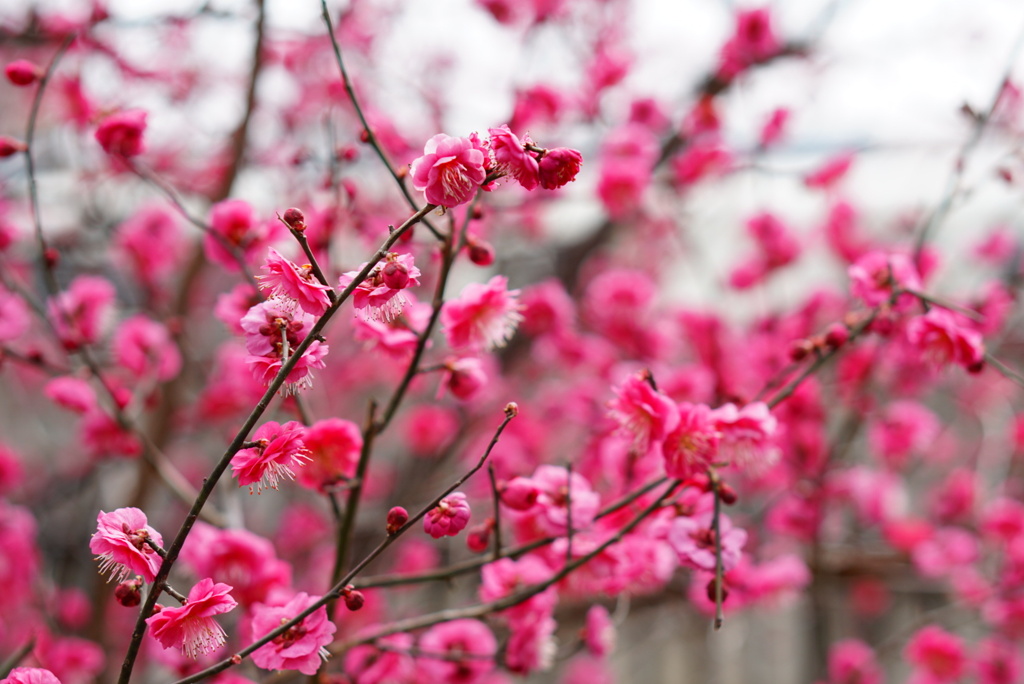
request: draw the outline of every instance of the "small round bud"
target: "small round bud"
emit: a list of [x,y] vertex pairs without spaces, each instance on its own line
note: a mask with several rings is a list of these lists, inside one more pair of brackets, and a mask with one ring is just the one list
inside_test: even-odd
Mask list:
[[580,170],[582,163],[582,155],[576,150],[565,148],[555,148],[547,151],[539,161],[539,174],[541,186],[546,189],[555,189],[573,181]]
[[290,229],[301,232],[305,230],[306,226],[304,222],[304,215],[301,210],[293,207],[286,210],[282,218],[283,221]]
[[493,519],[489,518],[481,524],[471,527],[467,532],[466,543],[469,550],[474,553],[481,553],[487,550],[490,544],[491,533],[494,525]]
[[359,139],[363,143],[368,143],[370,140],[369,132],[365,129],[360,131]]
[[0,158],[6,158],[26,150],[27,146],[24,142],[5,136],[0,136]]
[[231,663],[236,666],[241,664],[243,660],[240,654],[233,654],[230,658]]
[[400,290],[408,286],[410,278],[408,268],[402,263],[395,261],[388,261],[382,269],[381,273],[384,284],[391,289]]
[[41,68],[35,64],[27,60],[16,60],[6,65],[5,70],[6,77],[14,85],[23,87],[31,85],[42,78],[43,72]]
[[343,596],[346,607],[351,611],[358,611],[365,605],[365,597],[363,593],[348,586],[343,592]]
[[[706,589],[708,599],[712,602],[716,602],[716,578],[712,578],[708,583]],[[728,595],[728,590],[723,585],[721,593],[723,604]]]
[[984,358],[982,358],[977,361],[971,364],[966,367],[967,372],[971,374],[980,374],[984,370],[986,363]]
[[789,357],[792,361],[797,362],[801,361],[808,357],[814,350],[814,344],[809,340],[803,339],[792,342],[789,349]]
[[501,502],[510,509],[518,511],[524,511],[533,507],[538,499],[540,491],[535,483],[527,477],[517,477],[499,486],[499,493]]
[[476,265],[483,267],[489,266],[493,264],[495,260],[495,252],[492,246],[488,243],[484,241],[474,241],[469,246],[468,252],[470,260]]
[[723,504],[730,505],[730,506],[736,503],[738,496],[735,490],[729,485],[723,482],[719,482],[718,487],[718,495]]
[[509,402],[506,406],[504,410],[506,416],[511,417],[516,417],[519,413],[519,408],[517,403],[513,402]]
[[849,329],[844,325],[840,323],[834,323],[826,330],[825,341],[828,346],[835,348],[841,348],[849,339]]
[[349,162],[356,161],[359,157],[359,149],[352,145],[341,145],[336,151],[336,155],[339,160]]
[[44,250],[43,256],[46,267],[50,269],[54,268],[57,264],[59,260],[59,253],[55,248],[49,247]]
[[137,607],[141,602],[141,588],[142,582],[140,578],[125,581],[117,585],[114,592],[115,598],[119,604],[125,607]]
[[474,221],[483,218],[485,212],[482,206],[478,204],[473,205],[471,212],[471,217]]
[[397,506],[388,511],[386,522],[386,530],[389,535],[393,535],[407,523],[409,518],[408,512],[403,507]]

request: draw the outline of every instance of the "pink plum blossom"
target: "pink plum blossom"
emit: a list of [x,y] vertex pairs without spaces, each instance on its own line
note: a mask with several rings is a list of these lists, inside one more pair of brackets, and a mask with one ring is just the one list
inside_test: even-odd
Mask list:
[[[903,254],[872,251],[859,258],[848,270],[853,295],[861,299],[867,305],[873,307],[885,302],[892,296],[894,289],[906,289],[919,291],[922,286],[920,275],[910,258]],[[901,309],[907,307],[914,299],[909,297],[899,297],[897,301]]]
[[229,594],[233,587],[222,583],[215,583],[209,578],[204,578],[193,586],[184,605],[177,607],[165,607],[146,620],[158,642],[165,648],[180,648],[186,656],[194,659],[219,648],[226,642],[226,635],[222,627],[213,619],[214,615],[227,613],[238,604]]
[[[328,656],[325,646],[331,642],[336,626],[328,619],[326,607],[321,606],[297,624],[252,653],[252,661],[256,666],[269,670],[297,670],[306,675],[314,675]],[[278,628],[285,622],[293,618],[319,600],[320,596],[312,596],[300,591],[284,605],[255,604],[252,609],[252,635],[257,638]]]
[[31,328],[31,318],[29,309],[23,298],[13,293],[0,289],[0,343],[12,342],[20,338]]
[[292,576],[290,564],[276,557],[273,545],[266,539],[244,529],[219,529],[198,520],[181,552],[181,560],[188,565],[195,574],[231,584],[233,597],[245,606],[266,601],[268,596],[291,585]]
[[438,505],[426,514],[424,518],[424,529],[431,537],[438,538],[446,536],[455,536],[465,528],[469,521],[470,515],[470,508],[465,495],[460,492],[454,492],[442,498]]
[[[716,538],[712,523],[712,516],[706,513],[694,516],[679,516],[672,521],[668,533],[667,540],[679,557],[680,562],[695,568],[714,571],[716,563]],[[726,571],[732,569],[738,562],[747,539],[747,531],[733,527],[729,517],[721,513],[719,523],[722,564]]]
[[264,267],[266,274],[257,277],[260,283],[260,288],[270,290],[272,295],[294,299],[304,312],[317,316],[322,315],[331,303],[328,294],[331,290],[330,286],[319,282],[313,273],[312,265],[299,266],[286,259],[276,249],[268,248],[268,254]]
[[953,363],[974,371],[979,370],[984,362],[985,351],[981,334],[972,328],[964,318],[948,310],[936,307],[925,314],[914,318],[908,322],[906,332],[908,341],[933,365],[940,367]]
[[712,464],[717,455],[720,436],[712,416],[712,411],[708,406],[701,404],[692,404],[684,402],[677,407],[680,419],[678,425],[666,435],[662,450],[665,458],[665,471],[671,478],[686,479],[706,471]]
[[113,286],[107,279],[97,276],[82,275],[75,278],[65,291],[50,300],[48,308],[49,317],[65,345],[73,348],[80,345],[88,345],[97,342],[105,331],[113,312],[113,306],[116,294]]
[[511,337],[522,318],[518,303],[519,290],[507,290],[507,279],[503,276],[494,276],[487,284],[471,283],[465,287],[459,298],[446,302],[440,316],[448,343],[454,349],[481,349],[490,350],[503,346]]
[[[460,619],[438,624],[428,630],[420,637],[417,664],[421,671],[429,681],[444,682],[454,684],[476,684],[495,667],[493,658],[497,650],[497,642],[491,630],[482,622],[472,619]],[[446,658],[430,658],[435,654]]]
[[165,326],[142,315],[137,315],[123,321],[114,336],[112,345],[115,358],[120,365],[130,371],[136,378],[163,381],[169,380],[179,373],[182,363],[181,355],[170,334]]
[[239,486],[249,486],[251,492],[260,493],[264,487],[277,489],[281,478],[294,479],[294,469],[302,466],[310,460],[309,452],[303,441],[305,429],[299,422],[291,421],[282,424],[272,421],[268,421],[255,431],[252,437],[255,446],[239,450],[231,459],[232,470],[239,482]]
[[17,667],[12,669],[8,675],[2,680],[0,680],[0,684],[63,684],[50,670],[41,668],[21,667]]
[[884,673],[877,661],[874,651],[864,642],[854,639],[847,639],[834,643],[829,650],[828,665],[829,681],[835,684],[884,684]]
[[386,650],[367,644],[355,646],[345,656],[344,670],[353,680],[354,684],[388,684],[392,682],[414,681],[418,666],[408,652],[413,648],[414,639],[410,634],[400,633],[383,637],[379,642]]
[[172,210],[163,206],[154,204],[144,206],[129,217],[118,226],[114,240],[119,252],[127,259],[136,277],[148,287],[154,287],[159,280],[175,272],[180,266],[186,244],[179,220]]
[[[279,300],[268,300],[252,307],[240,321],[245,337],[246,348],[250,353],[247,362],[255,378],[265,385],[269,385],[293,351],[306,337],[313,325],[313,316],[303,311],[294,308]],[[312,382],[312,370],[325,368],[324,356],[328,353],[328,346],[319,340],[313,340],[287,377],[286,391],[294,391],[301,387],[309,387]]]
[[532,143],[528,136],[522,141],[512,133],[507,124],[488,130],[490,136],[489,145],[494,164],[494,169],[512,177],[526,190],[534,190],[540,181],[538,160],[523,147]]
[[592,523],[600,505],[600,496],[592,488],[586,478],[576,472],[570,472],[564,467],[549,465],[540,465],[530,478],[538,491],[537,504],[533,513],[541,528],[552,534],[564,534],[568,528],[570,499],[572,523],[575,529],[584,529]]
[[917,632],[911,639],[904,650],[904,655],[914,668],[911,680],[914,684],[945,684],[957,681],[966,673],[968,662],[961,638],[954,635],[935,625],[928,625]]
[[204,237],[204,247],[207,258],[213,263],[230,272],[240,271],[239,259],[250,262],[266,252],[270,243],[277,238],[277,223],[268,223],[259,221],[250,203],[237,199],[229,199],[216,203],[210,210],[209,228]]
[[306,428],[302,438],[309,460],[298,472],[296,479],[299,484],[315,491],[325,491],[333,485],[351,478],[355,475],[356,467],[363,444],[363,439],[359,427],[351,421],[339,418],[329,418],[319,421]]
[[149,540],[162,547],[163,542],[161,534],[148,525],[145,514],[137,508],[121,508],[108,513],[101,511],[97,518],[97,530],[93,535],[90,542],[90,550],[101,560],[100,573],[110,572],[109,580],[121,582],[133,575],[141,575],[148,583],[153,581],[162,563],[161,558],[147,542]]
[[137,109],[130,109],[109,115],[100,124],[95,133],[95,138],[106,153],[112,156],[125,158],[140,155],[144,150],[143,134],[146,128],[147,111]]
[[467,401],[478,395],[487,385],[488,377],[483,367],[483,363],[480,359],[473,357],[464,357],[460,358],[450,358],[445,361],[439,396],[446,389],[456,398],[462,401]]
[[616,632],[614,624],[606,608],[600,605],[593,605],[588,609],[585,620],[584,633],[584,643],[588,651],[595,656],[601,657],[609,655],[614,648],[616,637]]
[[776,430],[778,422],[764,402],[754,402],[738,409],[732,402],[713,410],[712,415],[716,428],[720,434],[720,452],[725,459],[740,467],[750,469],[755,473],[764,471],[777,457],[777,450],[773,448],[771,440]]
[[[383,262],[377,264],[363,280],[353,289],[352,300],[354,308],[366,319],[387,322],[392,320],[401,314],[408,300],[402,290],[419,285],[420,270],[415,266],[412,254],[387,253]],[[344,290],[350,287],[355,278],[366,264],[363,264],[360,269],[343,273],[339,280],[339,289]],[[404,276],[400,279],[388,276],[391,270],[396,270]]]
[[410,174],[415,190],[423,191],[427,203],[451,208],[468,202],[483,183],[486,177],[484,151],[468,138],[451,137],[444,134],[438,134],[429,139],[424,148],[424,154],[410,164]]
[[544,189],[553,190],[560,188],[575,180],[581,169],[583,160],[582,155],[578,150],[562,147],[548,149],[539,159],[539,174],[540,184]]
[[662,440],[678,426],[680,420],[679,411],[675,403],[652,387],[649,374],[645,372],[631,374],[616,390],[616,397],[609,402],[610,414],[624,432],[632,437],[634,447],[641,455],[647,453],[650,448],[660,454]]

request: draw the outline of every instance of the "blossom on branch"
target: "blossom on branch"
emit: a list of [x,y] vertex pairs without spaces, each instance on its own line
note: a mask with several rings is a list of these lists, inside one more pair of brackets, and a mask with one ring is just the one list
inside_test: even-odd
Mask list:
[[264,487],[277,489],[281,478],[294,479],[294,468],[300,467],[310,460],[309,453],[303,442],[305,428],[295,420],[280,424],[273,421],[269,421],[256,430],[252,438],[257,446],[239,450],[231,459],[232,470],[238,479],[240,486],[249,486],[251,492],[260,493]]
[[485,151],[469,138],[454,137],[438,134],[429,139],[424,148],[424,154],[410,164],[410,173],[414,188],[423,192],[427,203],[451,208],[468,202],[483,183],[487,175],[484,166],[486,158]]
[[440,315],[448,343],[453,349],[482,349],[491,350],[503,346],[510,339],[522,317],[519,311],[518,296],[520,290],[508,290],[506,277],[495,276],[486,284],[471,283],[465,287],[459,298],[446,302]]
[[226,642],[226,634],[221,626],[214,620],[212,616],[228,612],[238,604],[229,594],[233,587],[222,583],[215,583],[209,578],[204,578],[191,588],[185,604],[179,607],[165,607],[146,620],[158,642],[165,648],[180,648],[186,656],[194,659],[219,648]]
[[[401,314],[408,300],[402,290],[419,285],[420,270],[415,266],[413,256],[409,254],[399,254],[392,252],[387,254],[382,262],[377,264],[364,279],[357,285],[352,294],[353,305],[363,318],[374,321],[390,322]],[[359,269],[344,273],[339,279],[339,290],[346,290],[366,265],[364,262]]]
[[148,525],[145,514],[137,508],[121,508],[108,513],[100,511],[97,518],[97,529],[90,542],[90,549],[101,561],[100,572],[105,573],[111,570],[109,580],[121,582],[133,575],[140,575],[148,582],[153,582],[161,564],[161,559],[155,550],[147,541],[151,541],[161,547],[163,542],[160,533]]
[[95,137],[105,152],[111,156],[125,158],[140,155],[144,150],[143,134],[146,128],[147,111],[138,109],[120,111],[107,117],[100,124],[95,133]]
[[331,303],[327,293],[331,291],[331,286],[319,282],[313,273],[312,265],[299,266],[286,259],[276,249],[268,248],[268,254],[264,268],[266,275],[255,276],[260,284],[260,288],[270,290],[272,295],[294,299],[302,310],[315,316],[321,316]]
[[[325,646],[331,642],[336,627],[328,618],[326,608],[321,606],[303,620],[252,653],[252,661],[259,667],[269,670],[297,670],[306,675],[314,675],[328,655]],[[258,638],[278,628],[285,622],[289,621],[321,598],[301,592],[282,605],[255,604],[252,609],[252,629],[254,638]]]
[[465,494],[461,492],[453,492],[442,499],[435,508],[428,512],[424,519],[424,531],[435,539],[447,536],[455,536],[465,528],[469,521],[471,512]]

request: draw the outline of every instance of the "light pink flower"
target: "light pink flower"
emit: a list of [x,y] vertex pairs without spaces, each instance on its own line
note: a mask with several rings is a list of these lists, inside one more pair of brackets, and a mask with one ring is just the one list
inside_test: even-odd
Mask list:
[[453,492],[442,499],[437,506],[424,517],[424,530],[435,539],[445,536],[455,536],[465,528],[469,521],[471,511],[465,495],[461,492]]
[[971,327],[967,320],[946,309],[935,307],[923,315],[914,317],[907,324],[906,332],[908,341],[934,366],[939,367],[952,363],[962,366],[970,371],[980,370],[984,363],[985,351],[981,333]]
[[662,448],[665,459],[665,471],[670,478],[685,479],[707,471],[717,455],[720,436],[712,416],[712,410],[704,404],[684,403],[678,405],[679,423],[666,437]]
[[462,401],[467,401],[478,395],[480,391],[486,387],[488,379],[481,360],[474,357],[446,358],[438,398],[446,388],[456,398]]
[[[494,668],[494,656],[497,650],[497,642],[491,630],[482,622],[472,619],[460,619],[439,624],[431,628],[420,637],[419,646],[420,655],[417,659],[417,665],[427,680],[449,684],[475,684]],[[435,654],[444,658],[430,658]]]
[[[331,642],[336,626],[328,619],[326,607],[321,606],[295,626],[252,653],[252,662],[259,667],[270,670],[297,670],[307,675],[314,675],[328,655],[325,646]],[[257,604],[252,607],[252,634],[257,638],[274,630],[306,609],[321,598],[300,592],[284,605],[280,606]]]
[[[678,555],[680,562],[695,568],[712,571],[716,568],[716,538],[712,523],[713,514],[706,513],[693,516],[679,516],[672,520],[666,539]],[[722,563],[725,570],[731,570],[739,561],[748,536],[745,530],[733,527],[730,519],[724,514],[720,514],[719,526]]]
[[98,526],[90,541],[90,549],[101,561],[100,572],[105,573],[111,570],[109,580],[120,582],[134,575],[140,575],[148,582],[153,582],[162,562],[158,554],[145,540],[149,539],[161,547],[163,543],[162,537],[157,531],[148,525],[145,514],[139,509],[130,507],[117,509],[109,513],[101,511],[97,518]]
[[204,578],[192,587],[185,604],[179,607],[166,607],[146,620],[158,642],[165,648],[180,648],[186,656],[194,659],[203,654],[217,650],[226,642],[226,635],[222,627],[214,620],[212,616],[228,612],[238,604],[229,594],[233,587],[222,583],[215,583],[209,578]]
[[[329,346],[315,339],[295,364],[290,371],[282,388],[283,395],[296,393],[300,389],[307,389],[312,386],[313,371],[326,368],[326,363],[323,359],[329,351]],[[271,384],[283,367],[284,361],[283,357],[267,356],[248,356],[247,362],[254,377],[266,387]]]
[[634,448],[642,455],[647,454],[652,447],[660,456],[661,444],[665,437],[677,427],[680,419],[679,410],[673,401],[652,387],[647,372],[633,373],[616,389],[616,396],[609,403],[609,415],[618,423],[620,430],[631,436]]
[[755,402],[738,409],[733,403],[726,404],[712,411],[715,427],[721,435],[720,442],[720,453],[735,465],[751,470],[755,473],[762,472],[776,460],[778,451],[770,444],[777,427],[777,421],[764,402]]
[[[420,270],[415,266],[413,256],[409,254],[388,253],[383,261],[377,264],[364,280],[358,284],[352,294],[352,302],[355,309],[366,319],[388,322],[400,315],[408,301],[402,290],[419,285]],[[345,290],[366,265],[365,263],[358,269],[344,273],[339,279],[339,290]]]
[[531,513],[536,515],[540,526],[552,534],[565,534],[568,528],[569,508],[571,498],[571,516],[574,529],[585,529],[592,523],[600,505],[600,497],[592,488],[588,480],[577,472],[570,473],[565,467],[541,464],[530,478],[539,490],[535,509]]
[[204,237],[204,248],[207,258],[213,263],[231,272],[237,272],[240,268],[237,257],[250,262],[266,252],[270,244],[284,228],[277,222],[271,223],[263,222],[258,219],[251,205],[243,200],[235,199],[228,199],[215,204],[210,211],[209,228]]
[[0,684],[62,684],[60,680],[49,670],[41,668],[18,667],[11,670],[7,677],[0,681]]
[[181,355],[170,334],[165,326],[140,314],[124,320],[113,337],[112,345],[113,353],[117,363],[128,370],[137,379],[148,378],[160,381],[166,381],[177,375],[181,368],[182,362]]
[[281,478],[294,479],[293,468],[300,467],[310,460],[309,453],[303,442],[305,428],[295,420],[280,424],[271,420],[259,427],[253,435],[252,441],[258,444],[253,447],[240,450],[231,458],[232,469],[241,486],[249,486],[251,492],[260,493],[264,487],[277,489]]
[[935,625],[928,625],[915,634],[904,649],[904,656],[914,667],[912,681],[916,684],[944,684],[953,682],[959,679],[966,673],[967,661],[962,639]]
[[19,339],[29,330],[31,323],[31,316],[28,306],[20,296],[0,289],[0,343],[10,342]]
[[611,653],[614,648],[616,639],[616,630],[608,611],[604,606],[595,604],[588,609],[585,620],[584,633],[584,643],[588,651],[595,656],[603,657]]
[[[266,386],[274,379],[285,361],[293,355],[293,351],[305,338],[313,326],[314,316],[287,304],[285,300],[272,299],[253,306],[240,321],[245,337],[246,348],[250,353],[247,362],[255,377]],[[312,386],[312,370],[327,367],[323,359],[328,351],[328,346],[319,340],[314,340],[306,349],[287,377],[285,392],[295,392],[298,388]]]
[[359,341],[364,342],[367,349],[376,349],[391,358],[398,360],[407,359],[416,348],[419,340],[418,335],[413,331],[403,327],[396,327],[382,322],[355,317],[353,322],[354,328],[354,338]]
[[363,444],[363,439],[359,427],[353,422],[339,418],[329,418],[315,422],[304,431],[303,442],[310,460],[299,471],[296,478],[299,484],[310,489],[322,492],[333,485],[353,477]]
[[485,284],[473,283],[466,286],[458,299],[446,302],[442,310],[441,317],[448,344],[454,349],[484,349],[489,350],[503,346],[510,339],[522,317],[519,312],[518,299],[519,290],[507,290],[507,278],[497,275]]
[[86,413],[98,408],[98,402],[95,392],[86,379],[70,376],[60,376],[49,381],[44,389],[44,394],[58,405],[76,413]]
[[512,132],[506,124],[499,127],[489,129],[490,139],[490,148],[495,170],[506,174],[514,178],[525,190],[534,190],[540,182],[538,160],[524,148],[524,144],[533,144],[527,136],[522,142]]
[[140,155],[144,150],[143,134],[146,127],[147,112],[139,109],[120,111],[107,117],[100,124],[95,133],[95,138],[107,154],[118,157],[130,157]]
[[299,266],[286,259],[273,248],[268,248],[268,254],[264,267],[267,274],[256,277],[260,284],[260,288],[271,290],[272,296],[285,297],[295,300],[303,311],[315,316],[321,316],[331,304],[328,294],[331,290],[330,286],[320,283],[315,277],[311,264]]
[[426,201],[431,204],[447,207],[454,207],[468,202],[487,177],[484,167],[485,153],[468,138],[452,137],[439,133],[428,140],[424,149],[424,155],[413,161],[410,167],[410,173],[415,190],[424,191]]

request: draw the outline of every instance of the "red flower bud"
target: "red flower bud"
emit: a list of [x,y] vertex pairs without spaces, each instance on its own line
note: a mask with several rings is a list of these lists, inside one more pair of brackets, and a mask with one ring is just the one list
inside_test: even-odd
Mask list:
[[493,520],[489,518],[481,524],[471,527],[467,532],[466,543],[469,550],[474,553],[481,553],[487,550],[490,544],[491,533],[494,525]]
[[119,604],[125,607],[133,607],[138,606],[141,602],[141,587],[142,583],[141,579],[135,579],[126,581],[117,585],[114,592],[115,598]]
[[825,342],[830,346],[836,348],[842,347],[849,340],[849,329],[844,325],[840,323],[833,323],[827,330],[825,336]]
[[410,279],[408,268],[402,263],[395,261],[389,261],[384,266],[381,272],[384,284],[391,289],[399,290],[407,287]]
[[26,150],[27,146],[24,142],[5,136],[0,136],[0,158],[5,158]]
[[[712,602],[716,602],[716,579],[712,578],[708,583],[706,589],[708,599]],[[722,601],[724,603],[728,595],[728,591],[726,587],[722,586]]]
[[548,150],[539,161],[539,173],[541,186],[546,189],[555,189],[561,187],[574,180],[582,165],[582,154],[576,150],[565,148],[554,148]]
[[530,509],[535,505],[539,495],[539,489],[533,481],[524,477],[516,477],[509,481],[499,488],[501,502],[512,510],[523,511]]
[[5,70],[6,76],[11,83],[17,86],[27,86],[32,84],[41,79],[43,75],[43,70],[37,65],[27,60],[16,60],[6,65]]
[[738,496],[735,490],[729,485],[721,481],[718,485],[718,494],[721,501],[727,505],[732,505],[736,503]]
[[484,241],[475,241],[470,244],[468,252],[470,260],[475,264],[484,267],[492,265],[495,260],[495,253],[493,247],[488,243]]
[[391,509],[387,515],[386,530],[389,535],[393,535],[402,527],[406,524],[409,518],[408,512],[403,507],[397,506]]
[[365,603],[365,596],[360,591],[353,589],[350,584],[343,592],[343,597],[347,608],[351,611],[356,611],[362,608]]
[[284,213],[282,220],[290,229],[301,232],[305,230],[306,226],[304,222],[304,216],[301,210],[294,208],[289,208]]

